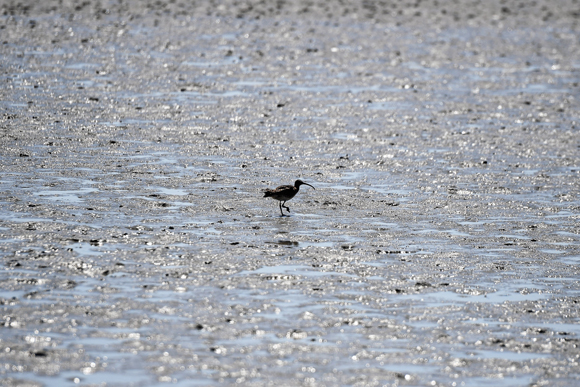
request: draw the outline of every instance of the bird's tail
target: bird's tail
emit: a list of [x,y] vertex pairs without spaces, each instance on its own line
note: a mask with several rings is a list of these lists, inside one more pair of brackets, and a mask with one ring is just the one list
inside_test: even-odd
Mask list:
[[268,189],[268,190],[263,191],[264,193],[264,197],[268,197],[272,196],[273,192],[273,191]]

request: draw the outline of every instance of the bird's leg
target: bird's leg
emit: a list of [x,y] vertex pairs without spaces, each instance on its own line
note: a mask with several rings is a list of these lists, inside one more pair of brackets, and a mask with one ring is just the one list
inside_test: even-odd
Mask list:
[[281,212],[281,216],[284,216],[282,209],[282,203],[283,202],[279,201],[280,210]]
[[283,205],[287,202],[285,200],[282,205],[283,209],[284,207],[289,213],[290,211],[289,207]]

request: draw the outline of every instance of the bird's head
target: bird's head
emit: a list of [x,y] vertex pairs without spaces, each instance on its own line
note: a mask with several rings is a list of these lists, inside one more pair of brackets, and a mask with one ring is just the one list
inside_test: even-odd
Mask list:
[[314,190],[315,188],[313,186],[300,180],[296,180],[294,185],[297,189],[298,188],[302,185],[307,185],[313,188]]

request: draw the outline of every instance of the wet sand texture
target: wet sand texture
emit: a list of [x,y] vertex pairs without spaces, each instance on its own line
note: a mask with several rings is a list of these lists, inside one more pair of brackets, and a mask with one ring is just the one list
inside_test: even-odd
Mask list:
[[[579,1],[265,1],[5,1],[0,4],[0,317],[0,386],[210,386],[214,385],[279,386],[568,386],[580,384],[579,359],[580,244]],[[291,216],[280,217],[278,202],[263,197],[262,190],[298,180],[311,184],[288,203]]]

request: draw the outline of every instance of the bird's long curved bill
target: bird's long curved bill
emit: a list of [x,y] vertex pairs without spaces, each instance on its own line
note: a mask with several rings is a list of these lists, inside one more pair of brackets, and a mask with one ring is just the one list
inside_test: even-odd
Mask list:
[[307,183],[302,183],[305,185],[307,185],[313,188],[314,189],[316,188],[311,185]]

